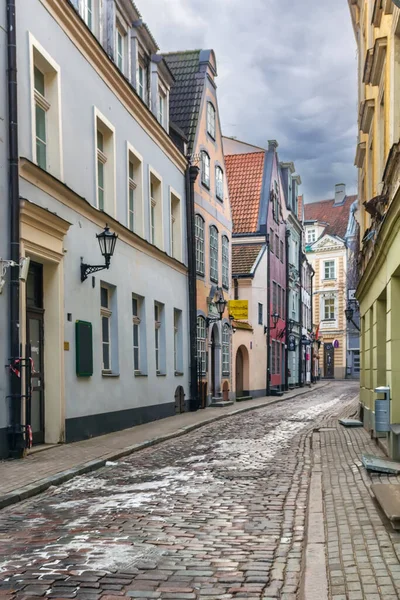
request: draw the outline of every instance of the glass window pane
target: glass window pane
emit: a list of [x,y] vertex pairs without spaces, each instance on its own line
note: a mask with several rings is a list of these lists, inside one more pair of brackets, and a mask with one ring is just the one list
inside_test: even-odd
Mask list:
[[108,308],[108,289],[103,287],[101,289],[101,306],[105,308]]
[[132,312],[133,316],[138,316],[138,300],[136,298],[132,298]]
[[104,137],[102,133],[98,130],[97,133],[97,147],[102,153],[104,149]]
[[134,370],[139,370],[139,350],[138,348],[134,348]]
[[109,342],[109,321],[108,317],[104,317],[103,315],[102,320],[102,330],[103,342]]
[[43,73],[35,66],[34,69],[34,86],[37,91],[43,96],[45,96],[45,78]]
[[36,137],[40,139],[41,141],[46,142],[46,112],[38,105],[36,105]]
[[36,141],[36,152],[37,162],[38,166],[42,168],[42,169],[46,169],[47,164],[46,155],[46,145],[38,139]]
[[134,166],[132,162],[129,162],[129,178],[132,180],[134,180]]
[[138,325],[135,324],[133,327],[133,340],[134,346],[138,346],[139,340],[139,329]]
[[105,343],[103,343],[103,369],[105,370],[109,370],[110,368],[109,344]]

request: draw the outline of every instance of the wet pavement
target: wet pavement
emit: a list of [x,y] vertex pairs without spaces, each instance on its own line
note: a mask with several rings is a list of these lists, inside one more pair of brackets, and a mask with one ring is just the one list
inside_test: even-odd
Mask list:
[[145,450],[107,466],[94,474],[78,477],[33,499],[0,511],[0,600],[47,597],[115,600],[119,597],[180,599],[211,598],[280,598],[290,600],[296,598],[301,577],[308,489],[311,467],[311,433],[348,409],[358,390],[356,383],[338,382],[322,390],[311,391],[308,395],[241,415],[233,416],[182,437]]

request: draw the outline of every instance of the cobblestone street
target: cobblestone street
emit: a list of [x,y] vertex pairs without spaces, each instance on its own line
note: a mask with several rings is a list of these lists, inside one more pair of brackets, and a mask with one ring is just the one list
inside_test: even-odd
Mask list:
[[115,597],[182,599],[276,598],[295,600],[301,590],[309,487],[312,468],[322,473],[327,541],[327,561],[331,592],[335,600],[350,600],[398,597],[397,576],[400,569],[396,554],[400,536],[391,532],[382,521],[368,492],[369,476],[359,468],[361,451],[378,451],[364,430],[342,430],[337,424],[338,416],[355,414],[357,384],[340,382],[299,398],[229,418],[108,465],[94,474],[78,477],[41,495],[0,511],[0,600],[25,599],[32,597],[99,599],[110,600]]

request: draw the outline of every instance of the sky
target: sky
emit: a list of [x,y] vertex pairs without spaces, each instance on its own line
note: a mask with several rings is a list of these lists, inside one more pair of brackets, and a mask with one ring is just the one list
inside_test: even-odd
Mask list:
[[302,178],[301,190],[307,203],[333,197],[335,183],[345,183],[348,195],[357,191],[357,173],[354,163],[357,135],[357,70],[356,47],[347,0],[214,0],[137,0],[137,5],[162,51],[214,48],[216,54],[218,71],[218,101],[223,134],[267,148],[269,138],[278,140],[280,161],[294,161],[296,171]]

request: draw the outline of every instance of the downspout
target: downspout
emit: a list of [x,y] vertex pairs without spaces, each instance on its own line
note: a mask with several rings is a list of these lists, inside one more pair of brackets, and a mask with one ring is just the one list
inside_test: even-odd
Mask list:
[[[19,268],[20,256],[20,214],[19,191],[19,165],[18,132],[17,76],[16,29],[16,19],[15,0],[7,0],[7,69],[9,133],[8,137],[9,161],[9,207],[10,229],[10,259],[18,265],[10,268],[9,325],[9,338],[11,364],[20,357],[19,299],[20,293]],[[24,434],[22,428],[22,413],[21,378],[12,373],[10,390],[11,394],[10,402],[11,406],[10,414],[9,443],[10,457],[21,458],[25,451]]]
[[290,230],[286,230],[286,238],[285,242],[286,246],[286,309],[285,313],[286,317],[285,336],[286,353],[285,354],[285,390],[288,391],[289,387],[289,347],[289,332],[288,328],[289,314],[289,291],[290,287],[289,282],[289,246]]
[[270,339],[270,331],[271,311],[270,306],[271,290],[270,261],[270,247],[271,241],[268,234],[266,234],[267,254],[267,338],[266,342],[267,346],[267,367],[266,390],[266,395],[269,396],[271,395],[271,362]]
[[199,170],[197,166],[191,165],[186,168],[186,202],[187,236],[188,268],[189,317],[189,333],[190,355],[190,392],[189,411],[197,411],[200,405],[199,398],[199,377],[197,363],[197,316],[196,261],[195,232],[194,190],[194,184],[197,178]]
[[302,306],[302,291],[303,287],[302,266],[303,255],[302,248],[302,238],[300,234],[299,255],[299,288],[300,292],[299,295],[299,333],[300,339],[299,346],[299,386],[303,387],[304,383],[302,380],[303,371],[302,373],[303,365],[303,353],[302,332],[303,323]]
[[[310,289],[310,300],[311,322],[311,329],[312,335],[314,331],[313,314],[313,280],[315,273],[316,272],[312,269],[311,268]],[[314,346],[315,342],[313,340],[311,347],[311,380],[312,384],[317,382],[313,380],[315,379],[314,369]],[[313,336],[312,339],[314,339]]]

